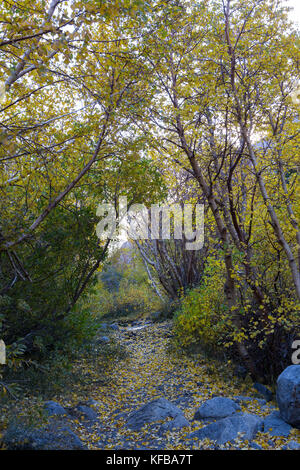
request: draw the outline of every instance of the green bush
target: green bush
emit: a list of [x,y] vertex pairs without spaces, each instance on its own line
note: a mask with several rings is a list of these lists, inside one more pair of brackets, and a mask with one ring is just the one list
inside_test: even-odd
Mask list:
[[224,295],[222,275],[224,275],[222,263],[218,260],[211,257],[207,263],[201,285],[188,291],[182,298],[180,307],[175,315],[174,326],[175,335],[179,344],[184,347],[188,347],[195,344],[200,344],[205,349],[216,352],[223,344],[230,331],[230,324],[226,300]]
[[[40,364],[57,354],[67,356],[90,340],[97,330],[97,320],[84,306],[84,296],[80,303],[72,307],[73,300],[78,284],[78,280],[93,264],[100,251],[97,245],[97,237],[95,233],[95,215],[93,210],[87,207],[79,208],[75,218],[73,213],[59,207],[56,211],[50,214],[43,226],[27,244],[22,245],[18,252],[19,257],[30,274],[31,280],[19,280],[5,293],[0,296],[0,336],[5,342],[7,346],[7,365],[3,369],[4,382],[9,370]],[[0,280],[0,291],[4,292],[7,284],[12,275],[8,257],[3,253],[2,258]]]

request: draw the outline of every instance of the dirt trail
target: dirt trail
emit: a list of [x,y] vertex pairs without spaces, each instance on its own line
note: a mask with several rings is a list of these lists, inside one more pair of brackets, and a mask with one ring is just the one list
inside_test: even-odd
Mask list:
[[[77,432],[90,449],[184,449],[199,448],[199,443],[188,444],[185,436],[191,432],[205,425],[193,419],[196,409],[206,400],[215,396],[225,396],[229,398],[240,395],[253,395],[253,390],[244,387],[241,391],[241,385],[233,376],[227,383],[213,364],[207,365],[204,359],[195,362],[185,356],[177,357],[170,353],[168,347],[171,325],[168,323],[147,325],[147,327],[133,330],[122,328],[115,334],[117,340],[124,344],[129,352],[129,357],[125,361],[121,361],[114,370],[109,386],[98,387],[91,397],[99,403],[95,408],[99,414],[99,422],[94,426],[78,423]],[[161,423],[147,425],[141,432],[133,432],[126,427],[126,419],[130,413],[150,401],[162,396],[177,405],[182,411],[190,423],[190,427],[175,432],[159,433]],[[262,416],[269,414],[272,410],[272,403],[263,407],[254,402],[246,406],[245,411]],[[262,434],[255,440],[266,449],[285,442],[274,439],[270,441],[270,436]],[[245,442],[239,445],[245,447]]]

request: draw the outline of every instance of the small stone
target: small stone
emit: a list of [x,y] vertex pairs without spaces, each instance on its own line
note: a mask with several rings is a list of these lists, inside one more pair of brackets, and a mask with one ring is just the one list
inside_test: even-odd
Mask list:
[[98,338],[96,342],[98,344],[102,344],[110,342],[110,341],[109,337],[105,336],[102,336]]
[[242,365],[237,365],[234,370],[234,374],[238,377],[242,378],[244,380],[246,377],[248,373],[248,370]]
[[262,450],[263,448],[261,446],[254,442],[251,442],[250,444],[250,448],[254,450]]
[[59,403],[52,401],[47,401],[46,403],[45,401],[44,407],[49,416],[56,415],[66,415],[67,413],[67,412]]
[[93,399],[89,399],[86,401],[86,405],[91,406],[97,407],[101,405],[101,402]]
[[273,393],[266,387],[262,384],[258,383],[254,383],[254,387],[259,393],[260,394],[265,398],[267,402],[271,401],[273,398]]
[[290,441],[289,443],[282,447],[282,450],[300,450],[300,443],[299,443],[295,441]]
[[188,420],[182,415],[178,415],[178,416],[174,418],[174,419],[163,424],[160,430],[160,432],[172,431],[181,429],[185,427],[189,427],[190,424]]
[[92,421],[96,420],[98,416],[97,417],[97,413],[93,409],[86,405],[78,405],[78,406],[73,409],[81,416],[79,417],[81,417],[87,420]]
[[235,396],[237,397],[233,397],[233,400],[238,403],[245,402],[250,402],[255,401],[261,405],[262,406],[266,405],[266,401],[267,400],[254,397],[240,396]]

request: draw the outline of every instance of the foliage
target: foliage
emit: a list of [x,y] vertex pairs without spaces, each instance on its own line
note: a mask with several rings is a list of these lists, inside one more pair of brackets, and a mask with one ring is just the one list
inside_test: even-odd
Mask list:
[[203,348],[216,353],[223,347],[225,338],[229,336],[232,327],[222,284],[225,269],[223,263],[216,258],[210,257],[205,268],[202,282],[200,286],[190,290],[182,299],[180,307],[175,316],[175,331],[177,339],[182,347],[190,346],[194,343],[200,344]]
[[[165,23],[165,29],[145,42],[145,74],[149,88],[154,91],[140,123],[153,138],[153,156],[164,170],[165,176],[174,179],[174,167],[186,171],[194,181],[187,193],[197,187],[208,208],[208,233],[217,233],[219,257],[223,256],[224,268],[223,285],[227,306],[233,326],[232,340],[242,360],[256,380],[268,380],[280,372],[280,368],[288,363],[290,337],[294,334],[299,318],[300,285],[299,172],[296,150],[299,146],[299,103],[290,97],[297,85],[299,69],[299,34],[288,19],[286,10],[279,2],[231,1],[220,2],[181,2]],[[273,340],[279,330],[287,332],[284,358],[278,341]],[[266,350],[260,349],[264,343],[268,345]],[[272,357],[273,364],[265,360]]]
[[159,311],[162,307],[163,303],[153,290],[142,262],[133,246],[130,248],[121,248],[112,255],[108,264],[99,275],[99,281],[94,291],[95,293],[89,300],[89,308],[93,311],[98,311],[100,316],[104,318],[133,319],[149,316],[151,313]]
[[[269,295],[269,304],[272,314],[265,320],[261,315],[261,308],[253,300],[249,291],[245,293],[242,289],[235,309],[229,309],[225,294],[222,286],[225,268],[221,258],[214,253],[208,258],[201,285],[191,290],[182,298],[180,307],[176,314],[174,328],[177,344],[192,351],[194,346],[214,357],[228,357],[239,363],[236,347],[236,342],[245,341],[250,352],[254,359],[257,370],[264,371],[265,380],[272,384],[284,368],[289,365],[292,352],[291,346],[300,328],[299,315],[299,305],[290,299],[292,294],[288,289],[290,280],[281,278],[281,297],[274,289],[274,280],[278,275],[278,266],[271,264],[266,258],[271,255],[266,251],[261,251],[257,262],[263,265],[269,265],[270,268],[260,280],[261,286]],[[239,280],[240,262],[238,254],[235,258],[236,279]],[[234,319],[238,314],[241,328],[237,330]],[[271,269],[276,269],[272,274]]]
[[[226,330],[226,344],[236,349],[254,378],[266,380],[274,376],[288,363],[289,345],[299,324],[300,279],[299,180],[299,101],[294,99],[299,73],[299,33],[290,21],[281,2],[276,0],[157,1],[117,0],[110,2],[83,0],[64,2],[57,0],[25,0],[21,5],[2,2],[0,8],[0,102],[0,254],[1,336],[7,341],[12,360],[19,362],[19,353],[11,353],[15,344],[26,360],[44,356],[59,346],[64,337],[81,343],[92,330],[88,323],[98,317],[91,306],[91,313],[76,305],[94,283],[97,271],[103,267],[110,241],[99,241],[95,235],[96,209],[100,202],[117,203],[119,196],[127,196],[128,204],[161,202],[178,196],[180,200],[205,203],[207,247],[212,253],[210,263],[217,271],[207,274],[200,287],[189,293],[183,301],[183,318],[189,318],[191,331],[211,343],[214,338],[220,343]],[[146,280],[131,275],[127,266],[115,279],[113,290],[102,287],[110,281],[104,278],[100,287],[103,309],[115,314],[134,314],[159,308]],[[185,289],[201,280],[203,267],[189,258],[188,263],[193,269],[192,282],[186,282],[184,272],[179,284]],[[169,279],[168,252],[165,248],[163,274]],[[175,275],[183,266],[183,253],[175,258]],[[173,282],[172,296],[177,297],[178,284]],[[213,289],[213,278],[217,284],[220,302]]]

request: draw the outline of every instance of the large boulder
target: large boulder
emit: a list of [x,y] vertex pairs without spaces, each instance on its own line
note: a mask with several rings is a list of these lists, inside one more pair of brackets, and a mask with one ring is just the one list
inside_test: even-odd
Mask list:
[[277,400],[281,416],[285,421],[294,427],[300,429],[300,365],[291,365],[284,370],[280,375],[277,380]]
[[9,426],[3,438],[3,443],[6,449],[11,450],[84,450],[86,447],[74,432],[69,427],[53,425],[50,429],[42,428],[29,428],[20,424],[15,424],[10,426]]
[[239,405],[232,400],[228,398],[224,397],[215,397],[209,400],[208,400],[203,404],[200,407],[196,412],[193,418],[197,420],[210,419],[220,419],[234,414],[240,409]]
[[292,427],[282,419],[279,412],[275,411],[265,418],[264,423],[264,432],[268,432],[271,435],[277,437],[287,437],[290,433],[292,429]]
[[183,416],[183,414],[179,408],[164,398],[158,398],[148,403],[132,413],[129,416],[126,423],[128,427],[132,430],[136,431],[141,429],[144,425],[150,423],[168,418],[176,418],[179,416]]
[[255,415],[243,413],[237,413],[233,415],[222,419],[208,425],[192,433],[188,437],[191,439],[196,439],[202,440],[206,438],[217,442],[217,444],[224,444],[233,441],[238,437],[251,441],[256,436],[257,432],[262,430],[263,426],[263,420]]

